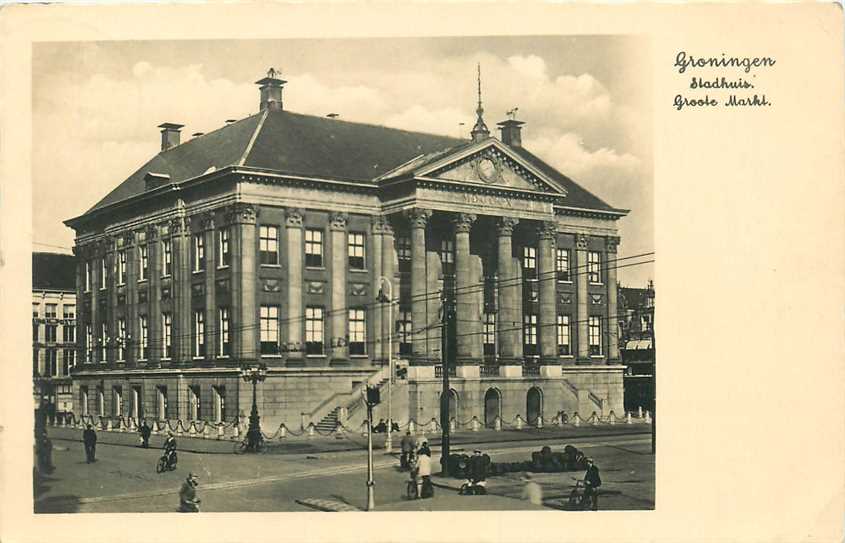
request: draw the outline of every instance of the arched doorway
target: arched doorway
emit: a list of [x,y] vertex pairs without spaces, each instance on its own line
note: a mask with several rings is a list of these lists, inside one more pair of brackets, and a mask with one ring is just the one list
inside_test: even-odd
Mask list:
[[528,390],[526,400],[526,406],[527,420],[528,424],[533,425],[537,423],[538,418],[542,416],[542,392],[538,387],[533,387]]
[[485,426],[489,428],[494,427],[496,418],[501,417],[501,394],[496,388],[489,388],[485,395],[484,405]]
[[[459,416],[459,408],[458,393],[453,389],[449,389],[449,418],[457,421],[461,420]],[[442,413],[440,419],[442,425]],[[442,399],[442,392],[439,397]],[[440,405],[442,406],[442,402]]]

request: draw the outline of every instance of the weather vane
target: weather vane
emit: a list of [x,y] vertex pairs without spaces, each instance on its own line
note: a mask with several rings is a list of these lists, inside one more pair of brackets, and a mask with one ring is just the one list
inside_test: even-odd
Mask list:
[[268,78],[274,78],[277,76],[276,75],[280,74],[280,70],[278,71],[273,68],[274,67],[270,67],[267,73]]
[[516,119],[516,115],[519,109],[518,107],[514,107],[513,109],[507,111],[506,114],[511,120],[515,120]]

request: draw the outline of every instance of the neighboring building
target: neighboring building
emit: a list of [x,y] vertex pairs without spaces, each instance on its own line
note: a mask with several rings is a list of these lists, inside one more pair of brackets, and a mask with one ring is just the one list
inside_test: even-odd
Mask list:
[[33,361],[33,396],[35,408],[44,407],[49,418],[72,411],[73,403],[70,374],[76,360],[77,339],[76,334],[77,287],[76,282],[77,263],[73,255],[36,252],[32,256],[32,291]]
[[624,378],[626,411],[635,411],[638,407],[653,411],[654,407],[655,390],[653,382],[655,363],[654,326],[655,293],[653,283],[650,279],[647,288],[636,288],[620,287],[619,292],[621,352],[623,362],[627,367]]
[[[180,124],[161,124],[162,150],[83,215],[65,222],[77,232],[81,366],[74,376],[74,405],[78,413],[226,421],[250,410],[251,386],[238,377],[241,364],[267,363],[269,376],[258,388],[259,412],[266,427],[325,421],[359,402],[362,382],[384,383],[389,353],[400,360],[402,378],[394,388],[393,418],[427,420],[439,417],[441,290],[457,300],[456,366],[450,368],[454,416],[461,423],[474,417],[491,426],[496,417],[551,420],[559,411],[622,415],[623,391],[617,332],[616,221],[628,212],[609,206],[521,146],[522,121],[501,121],[501,140],[490,136],[480,103],[470,141],[287,112],[282,105],[283,81],[272,72],[260,82],[260,112],[180,144]],[[378,299],[380,290],[399,301],[392,309]]]

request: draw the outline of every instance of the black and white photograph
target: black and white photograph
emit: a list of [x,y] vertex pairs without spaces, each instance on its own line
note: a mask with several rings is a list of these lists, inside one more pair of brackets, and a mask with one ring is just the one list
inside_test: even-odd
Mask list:
[[654,508],[654,267],[650,100],[648,74],[648,39],[623,36],[469,37],[333,40],[42,43],[33,48],[33,375],[36,445],[34,510],[39,513],[321,511],[649,510]]

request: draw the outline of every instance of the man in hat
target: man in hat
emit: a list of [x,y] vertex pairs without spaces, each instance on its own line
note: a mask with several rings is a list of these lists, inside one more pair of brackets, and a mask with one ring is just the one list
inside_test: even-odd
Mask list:
[[197,495],[196,488],[198,485],[198,476],[192,473],[189,473],[180,490],[180,512],[199,512],[199,504],[201,501]]
[[91,424],[88,424],[86,429],[83,433],[83,439],[86,456],[86,463],[96,462],[95,453],[97,438],[97,436]]
[[409,467],[409,459],[416,447],[416,439],[408,430],[401,440],[401,450],[400,465],[403,469]]
[[475,494],[486,494],[486,479],[489,457],[483,457],[481,449],[474,449],[472,458],[471,456],[468,463],[469,478]]
[[602,483],[599,473],[599,469],[594,463],[593,459],[588,457],[586,460],[587,464],[587,469],[584,476],[585,493],[584,494],[584,504],[589,497],[592,506],[592,510],[597,512],[598,502],[598,489]]

